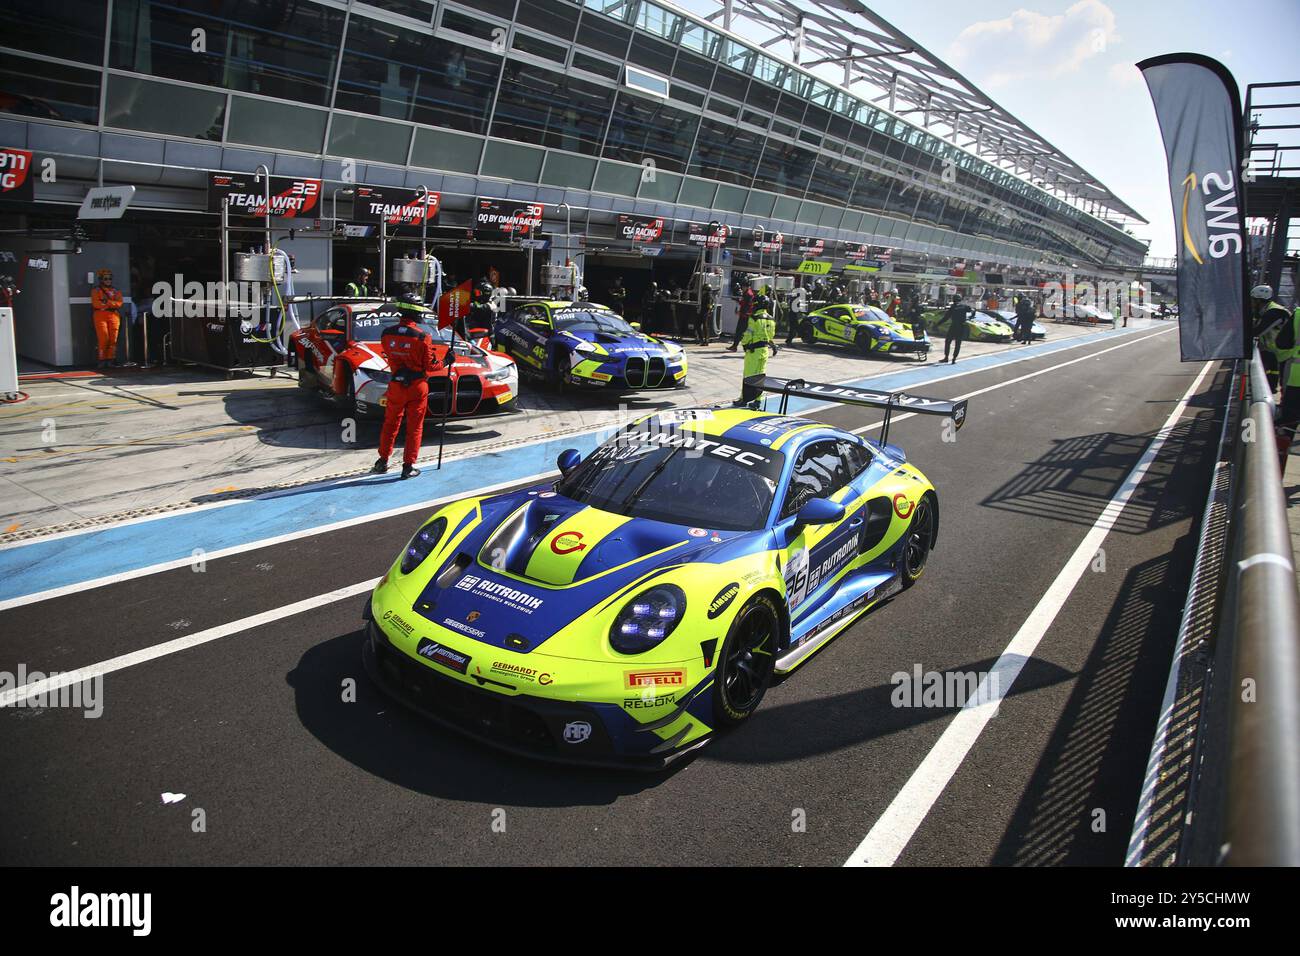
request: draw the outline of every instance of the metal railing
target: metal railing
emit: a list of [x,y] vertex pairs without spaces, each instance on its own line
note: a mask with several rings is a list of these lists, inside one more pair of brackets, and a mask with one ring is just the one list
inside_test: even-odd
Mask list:
[[1257,350],[1250,361],[1228,365],[1229,388],[1215,463],[1200,528],[1196,559],[1126,858],[1128,866],[1208,865],[1257,866],[1300,866],[1300,602],[1275,434],[1275,401]]
[[1229,624],[1233,627],[1234,660],[1231,692],[1224,861],[1231,865],[1300,865],[1300,603],[1275,436],[1273,397],[1257,350],[1250,363],[1242,436],[1238,443],[1239,481],[1233,511],[1236,544],[1228,587],[1233,592]]

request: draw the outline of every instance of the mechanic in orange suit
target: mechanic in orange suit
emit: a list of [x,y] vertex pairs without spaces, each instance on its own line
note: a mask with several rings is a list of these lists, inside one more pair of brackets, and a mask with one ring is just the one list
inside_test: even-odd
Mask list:
[[405,293],[397,304],[402,312],[399,323],[384,329],[380,340],[392,375],[387,389],[384,421],[381,432],[377,461],[370,471],[374,474],[382,474],[388,471],[388,460],[393,451],[398,430],[404,418],[406,425],[402,475],[403,479],[417,476],[421,472],[414,467],[420,448],[429,392],[428,378],[438,366],[434,350],[432,335],[418,323],[427,312],[417,293]]
[[113,286],[113,277],[110,269],[101,269],[97,271],[98,285],[91,293],[92,316],[98,344],[98,368],[105,369],[114,363],[116,347],[120,324],[120,312],[123,306],[123,297],[120,291]]

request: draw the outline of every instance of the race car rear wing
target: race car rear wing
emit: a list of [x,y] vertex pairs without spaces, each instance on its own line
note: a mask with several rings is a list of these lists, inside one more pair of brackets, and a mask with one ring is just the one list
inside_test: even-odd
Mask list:
[[789,397],[795,396],[860,406],[885,409],[880,442],[888,445],[888,432],[893,412],[898,409],[919,414],[935,415],[952,418],[955,429],[960,429],[964,423],[967,411],[967,400],[955,402],[912,395],[902,392],[890,392],[847,386],[810,382],[800,379],[785,379],[768,376],[754,376],[745,380],[745,384],[763,391],[781,395],[780,414],[787,414]]

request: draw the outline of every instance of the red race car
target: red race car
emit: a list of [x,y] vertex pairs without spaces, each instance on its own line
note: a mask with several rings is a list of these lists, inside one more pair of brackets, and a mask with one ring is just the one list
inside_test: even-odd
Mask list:
[[[322,392],[349,413],[382,418],[390,370],[379,341],[385,328],[398,324],[401,312],[388,303],[339,303],[325,310],[310,324],[290,334],[298,363],[300,387]],[[450,371],[445,362],[453,341],[451,330],[433,327],[434,314],[425,328],[433,336],[439,368],[430,378],[429,413],[441,417],[445,404],[449,416],[464,416],[507,409],[518,394],[518,370],[512,358],[489,349],[486,335],[471,342],[455,336],[455,359]]]

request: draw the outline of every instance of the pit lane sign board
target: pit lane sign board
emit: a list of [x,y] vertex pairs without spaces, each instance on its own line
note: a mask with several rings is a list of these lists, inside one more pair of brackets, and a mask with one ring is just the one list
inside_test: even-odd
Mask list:
[[356,221],[391,225],[420,226],[426,221],[431,225],[436,222],[440,209],[440,192],[427,192],[422,195],[416,190],[389,186],[378,187],[368,186],[357,186],[355,195],[353,217]]
[[765,233],[760,230],[755,230],[751,235],[751,246],[753,250],[765,253],[780,252],[784,246],[785,236],[779,232],[771,232]]
[[117,219],[122,217],[134,196],[136,191],[136,186],[128,185],[126,186],[98,187],[89,190],[82,203],[78,213],[78,219]]
[[808,259],[801,262],[795,271],[802,274],[815,275],[826,275],[830,273],[832,266],[831,262]]
[[796,243],[799,253],[807,259],[814,259],[822,255],[825,251],[826,241],[820,238],[801,236],[796,238]]
[[619,235],[622,239],[636,243],[655,243],[662,240],[666,221],[661,217],[642,217],[620,214],[618,218]]
[[[228,201],[231,214],[255,218],[266,218],[264,184],[256,181],[254,174],[238,174],[210,173],[208,188],[208,211],[220,213],[224,201]],[[317,207],[322,195],[322,180],[272,176],[270,180],[270,194],[271,216],[289,218],[307,217]]]
[[720,248],[725,246],[730,235],[730,227],[724,224],[715,224],[712,229],[710,223],[703,223],[689,222],[687,226],[687,243],[697,247]]
[[528,237],[541,227],[545,204],[477,196],[472,234],[476,239],[499,240]]
[[19,201],[32,201],[34,197],[34,180],[32,173],[34,158],[32,152],[16,148],[0,147],[0,199]]

